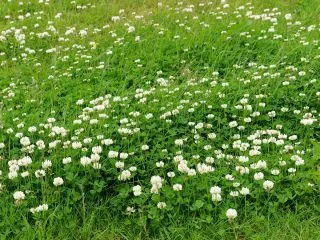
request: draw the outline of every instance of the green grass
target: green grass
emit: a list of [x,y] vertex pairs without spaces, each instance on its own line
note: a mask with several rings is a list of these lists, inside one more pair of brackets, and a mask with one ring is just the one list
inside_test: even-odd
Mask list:
[[[163,1],[161,6],[151,0],[77,0],[52,0],[47,4],[34,0],[20,2],[2,0],[0,4],[0,32],[7,39],[0,42],[0,141],[5,145],[0,150],[0,239],[247,239],[320,239],[320,200],[319,196],[320,136],[319,24],[320,0],[254,1],[250,4],[244,0],[229,1],[230,8],[223,8],[219,1]],[[98,135],[113,139],[114,145],[103,147],[100,157],[101,169],[80,165],[81,156],[90,156],[91,147],[103,145]],[[284,144],[252,143],[251,136],[258,131],[277,129],[276,140],[281,140],[283,134],[287,136],[298,135],[298,140],[285,139]],[[115,167],[117,159],[107,156],[110,150],[133,154],[123,161],[126,170],[134,166],[131,178],[120,182],[118,178],[123,171]],[[20,166],[18,173],[28,170],[30,177],[9,179],[9,164],[25,156],[33,158],[30,166]],[[34,146],[34,151],[25,151],[16,134],[28,136],[32,144],[41,139],[46,143],[45,151]],[[188,168],[196,171],[197,175],[192,177],[177,169],[177,163],[172,160],[180,154],[188,161]],[[151,194],[150,176],[160,176],[164,181],[159,194]],[[87,113],[86,107],[97,105],[93,100],[102,96],[107,103],[104,110]],[[213,203],[209,189],[216,184],[222,188],[222,203]],[[52,160],[52,167],[46,169],[46,178],[35,178],[35,171],[44,168],[42,164],[45,159]],[[53,132],[47,118],[56,118],[54,125],[67,129],[66,137]],[[252,194],[248,196],[230,197],[230,191],[237,191],[247,186]],[[197,166],[201,163],[207,163],[215,168],[214,172],[201,174]],[[225,213],[228,208],[235,208],[239,214],[234,221],[228,221]],[[32,214],[29,209],[45,203],[49,205],[48,211]],[[15,203],[12,194],[22,190],[27,196],[20,204]],[[85,120],[77,126],[74,121],[85,116],[99,120],[98,124],[91,124]],[[274,181],[275,187],[269,192],[264,190],[262,184],[265,179]],[[241,151],[234,146],[237,138],[252,147]],[[299,122],[310,113],[315,120],[312,125],[303,125]],[[139,132],[127,135],[119,133],[119,127],[131,129],[140,128]],[[269,166],[259,169],[249,165],[264,159]],[[88,149],[73,149],[69,143],[81,141]],[[141,184],[143,195],[133,197],[132,188]],[[292,155],[298,155],[305,161],[303,166],[295,165]],[[240,165],[250,168],[250,174],[241,174],[235,168]],[[54,177],[63,177],[63,186],[52,186]],[[25,43],[18,42],[16,28],[25,34]],[[253,180],[254,174],[260,171],[264,173],[264,180]],[[177,183],[184,185],[181,192],[172,191],[172,186]],[[256,156],[249,155],[255,145],[263,154]],[[249,163],[239,163],[238,156],[250,156]],[[244,126],[243,130],[228,126],[233,121]],[[73,162],[68,165],[62,164],[62,159],[71,156]],[[137,211],[129,216],[125,210],[133,205]],[[158,202],[166,202],[166,209],[157,209]],[[167,80],[168,86],[160,86],[159,77]],[[176,139],[185,139],[182,147],[174,143]],[[261,134],[257,138],[265,141],[271,135]],[[246,16],[251,12],[262,17],[254,19]],[[212,140],[206,136],[212,131],[218,136]],[[214,155],[215,163],[209,163],[204,160]],[[292,13],[292,24],[283,16]],[[271,169],[280,169],[280,175],[271,174]],[[235,107],[251,105],[252,111]],[[48,148],[55,140],[61,141],[56,147]],[[167,177],[169,171],[175,171],[176,178]],[[234,181],[225,180],[228,173],[235,177]],[[68,36],[64,33],[72,27],[76,30]],[[149,151],[140,150],[144,144],[150,145]],[[27,130],[32,126],[38,127],[34,134]],[[112,16],[120,15],[121,19],[113,23]],[[84,106],[75,105],[79,99],[84,99]],[[128,26],[135,26],[135,32],[128,33]],[[286,160],[287,166],[279,166],[279,160]],[[289,168],[297,168],[296,174],[288,173]],[[89,137],[93,139],[88,145],[82,141]],[[81,37],[79,33],[84,28],[88,34]],[[21,20],[17,19],[28,12],[30,16]],[[42,38],[37,36],[47,32],[50,36]],[[206,127],[194,128],[198,123],[203,123]],[[269,117],[271,111],[276,111],[276,117]],[[144,117],[149,113],[153,114],[152,120]],[[119,123],[127,117],[129,124]],[[157,166],[161,160],[165,164],[163,168]],[[272,18],[277,18],[277,24],[272,24]],[[109,115],[105,120],[99,113]],[[57,49],[51,53],[45,53],[49,49]],[[133,116],[135,112],[139,112],[141,116]],[[259,112],[260,116],[254,116],[253,112]],[[221,158],[216,150],[224,154]],[[61,18],[54,18],[60,12]],[[250,116],[251,122],[244,121]],[[164,117],[169,111],[172,115]]]
[[[62,219],[57,218],[54,214],[50,215],[45,222],[42,222],[45,226],[38,225],[35,227],[28,225],[15,234],[15,239],[118,239],[174,239],[178,240],[187,238],[192,240],[209,239],[272,239],[302,239],[300,240],[318,239],[320,236],[319,226],[320,220],[316,210],[311,207],[302,208],[297,211],[293,211],[286,209],[281,210],[276,213],[270,213],[266,215],[253,211],[245,218],[231,224],[227,221],[221,219],[208,223],[198,218],[189,217],[173,221],[153,231],[150,225],[139,225],[139,220],[135,223],[131,223],[125,219],[109,215],[107,210],[108,206],[103,205],[90,210],[89,209],[87,218],[83,221],[79,218],[69,217]],[[1,236],[4,239],[11,238],[9,234]]]

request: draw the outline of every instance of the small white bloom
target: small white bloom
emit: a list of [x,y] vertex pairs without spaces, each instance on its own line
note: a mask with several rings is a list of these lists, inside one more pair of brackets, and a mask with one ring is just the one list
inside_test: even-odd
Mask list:
[[239,190],[240,194],[245,196],[246,195],[250,194],[250,192],[249,188],[243,187],[240,191]]
[[131,172],[129,170],[125,170],[123,171],[122,171],[118,178],[120,181],[124,181],[130,178],[131,176]]
[[71,157],[67,157],[62,159],[63,164],[68,164],[72,162],[72,161]]
[[139,185],[137,185],[132,188],[133,190],[133,192],[134,196],[138,196],[141,195],[142,191],[141,193],[141,186]]
[[128,33],[131,33],[135,31],[135,27],[131,26],[129,26],[128,29]]
[[50,160],[46,160],[42,163],[42,167],[45,169],[50,168],[52,166],[52,162]]
[[159,209],[163,209],[166,208],[166,203],[164,202],[159,202],[157,205],[157,206]]
[[141,149],[144,151],[149,149],[149,146],[147,145],[143,145],[142,144]]
[[38,178],[44,177],[46,174],[45,170],[36,170],[35,172],[35,176]]
[[264,189],[268,191],[269,191],[274,187],[274,183],[272,181],[266,180],[265,182],[264,180],[263,187]]
[[256,173],[254,175],[254,179],[257,180],[262,180],[264,178],[264,174],[261,172]]
[[158,161],[160,162],[156,162],[156,166],[159,168],[165,167],[164,166],[164,162],[162,161]]
[[228,220],[232,220],[236,218],[237,216],[237,211],[234,209],[231,208],[226,211],[226,215],[228,219]]
[[18,191],[13,194],[13,198],[18,202],[19,202],[25,199],[25,195],[24,192],[20,191]]
[[217,186],[213,186],[212,188],[211,186],[210,193],[213,194],[221,194],[221,188]]
[[80,161],[81,165],[86,166],[90,164],[91,164],[92,161],[91,158],[84,156],[80,158]]
[[181,191],[182,189],[182,185],[180,184],[174,184],[173,186],[173,190],[176,191]]
[[60,177],[56,177],[58,178],[54,178],[53,183],[55,186],[59,186],[63,184],[64,182],[64,180]]
[[115,163],[115,167],[120,169],[124,168],[124,162],[120,161],[118,161]]

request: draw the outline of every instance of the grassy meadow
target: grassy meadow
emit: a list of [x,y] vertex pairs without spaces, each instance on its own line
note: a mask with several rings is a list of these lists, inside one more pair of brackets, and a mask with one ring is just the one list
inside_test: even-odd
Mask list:
[[0,0],[0,239],[40,239],[110,240],[155,239],[171,240],[234,239],[240,240],[286,239],[313,240],[320,238],[320,0],[252,0],[176,0]]

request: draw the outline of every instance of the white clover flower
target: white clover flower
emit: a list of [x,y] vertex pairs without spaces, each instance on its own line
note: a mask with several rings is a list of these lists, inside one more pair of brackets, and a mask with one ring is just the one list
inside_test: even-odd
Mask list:
[[249,188],[243,187],[239,192],[240,194],[245,196],[250,194],[250,192]]
[[[204,163],[200,163],[198,164],[197,165],[197,171],[201,174],[210,173],[208,172],[213,172],[215,170],[214,167],[211,166]],[[189,172],[189,169],[188,170]]]
[[45,176],[46,174],[45,170],[36,170],[35,173],[36,178],[41,178]]
[[119,21],[120,20],[120,16],[112,16],[111,19],[113,22]]
[[238,182],[234,182],[233,185],[233,187],[237,187],[236,188],[240,186],[241,184]]
[[66,164],[64,165],[71,163],[72,161],[71,157],[67,157],[62,159],[63,164]]
[[296,159],[295,164],[297,166],[304,165],[304,160],[301,158],[297,160]]
[[80,30],[79,34],[82,38],[83,37],[87,36],[87,31],[85,29],[81,29],[83,30]]
[[52,162],[49,160],[44,160],[46,161],[42,162],[42,168],[45,169],[52,167]]
[[212,194],[212,201],[217,202],[222,201],[222,198],[220,194]]
[[133,207],[127,207],[127,209],[126,209],[128,214],[131,214],[135,212],[135,208]]
[[162,186],[162,181],[163,181],[161,177],[159,176],[152,176],[150,181],[152,185],[156,185],[160,187]]
[[261,152],[260,151],[255,149],[251,149],[249,152],[249,156],[257,156],[261,154]]
[[133,190],[134,197],[135,196],[140,196],[142,192],[141,193],[142,190],[140,185],[137,185],[132,188]]
[[128,153],[120,153],[119,155],[120,159],[127,159],[129,155]]
[[231,191],[230,194],[232,197],[236,197],[239,196],[239,192],[237,191]]
[[268,180],[266,180],[265,182],[264,180],[263,187],[266,191],[270,191],[274,186],[274,183],[272,181]]
[[210,193],[213,194],[221,194],[221,188],[217,186],[213,186],[212,188],[211,186]]
[[292,141],[298,140],[296,139],[298,138],[297,135],[293,135],[288,138],[288,139]]
[[90,164],[91,164],[92,161],[91,158],[84,156],[80,158],[80,161],[81,165],[86,166]]
[[131,33],[135,31],[135,27],[133,26],[129,26],[128,29],[128,33]]
[[81,119],[77,119],[73,121],[73,124],[78,124],[78,125],[82,124],[82,120]]
[[45,148],[45,144],[43,140],[38,140],[36,143],[36,144],[39,150],[40,149],[41,150]]
[[31,164],[32,163],[32,159],[28,156],[26,156],[18,160],[18,165],[21,166],[27,166]]
[[276,112],[274,111],[270,111],[272,112],[268,112],[268,116],[272,118],[276,116]]
[[84,103],[84,99],[79,99],[78,101],[77,99],[76,105],[83,105]]
[[305,126],[311,125],[317,120],[313,118],[305,118],[303,119],[299,122],[303,125],[307,125]]
[[231,208],[226,211],[226,215],[229,221],[230,220],[234,220],[237,216],[237,211],[234,209]]
[[215,139],[216,138],[216,134],[214,133],[209,133],[208,136],[209,139]]
[[101,143],[107,146],[112,145],[114,143],[112,139],[103,139],[102,141],[101,139]]
[[286,15],[285,13],[285,19],[288,20],[292,20],[292,14],[291,13],[287,13]]
[[100,155],[98,154],[92,153],[94,154],[91,154],[90,158],[92,163],[97,163],[100,159]]
[[173,158],[174,160],[174,162],[178,163],[182,161],[183,161],[183,156],[182,155],[178,155]]
[[9,134],[11,134],[15,131],[11,128],[9,128],[5,131]]
[[162,187],[162,183],[163,181],[161,177],[159,176],[152,176],[150,181],[152,185],[151,192],[151,193],[158,194],[158,190]]
[[119,154],[117,151],[109,151],[108,156],[110,158],[117,158]]
[[54,118],[48,118],[47,121],[48,123],[52,123],[56,122],[56,119]]
[[182,189],[182,185],[180,184],[174,184],[173,186],[173,190],[176,191],[181,191]]
[[234,178],[231,174],[227,174],[226,176],[225,174],[225,179],[231,181],[235,180],[234,179]]
[[80,149],[82,146],[81,142],[72,142],[72,148],[75,149]]
[[279,165],[281,166],[285,166],[287,164],[286,161],[279,161]]
[[135,172],[137,169],[137,167],[133,166],[132,166],[128,169],[132,172]]
[[124,181],[128,180],[131,176],[131,172],[129,170],[125,170],[123,171],[122,171],[118,178],[120,181]]
[[18,175],[17,171],[11,171],[8,173],[8,177],[9,179],[13,179],[17,177],[18,177]]
[[124,168],[124,164],[125,166],[124,162],[120,161],[118,161],[115,163],[115,167],[120,169]]
[[30,145],[31,143],[29,138],[27,137],[22,137],[20,140],[21,145],[26,146]]
[[21,177],[23,177],[24,178],[29,176],[29,172],[27,171],[21,173]]
[[32,126],[28,128],[28,132],[33,133],[37,131],[37,128],[34,126]]
[[214,163],[215,161],[213,157],[206,157],[205,161],[210,164]]
[[249,161],[249,158],[246,156],[239,156],[239,162],[244,163]]
[[232,128],[239,126],[237,125],[239,124],[235,121],[231,121],[229,124],[229,127]]
[[175,173],[173,172],[169,172],[168,171],[167,176],[171,178],[175,177]]
[[210,145],[206,145],[202,148],[207,151],[212,149],[212,146]]
[[176,139],[174,143],[176,144],[174,145],[181,146],[185,143],[184,142],[183,139]]
[[195,169],[188,169],[187,172],[188,176],[195,176],[197,174]]
[[164,162],[162,161],[158,161],[160,162],[156,162],[156,166],[159,168],[165,167],[164,166]]
[[25,199],[25,195],[24,192],[20,191],[16,191],[13,195],[13,198],[17,201],[15,202],[19,202]]
[[101,140],[104,139],[104,135],[98,135],[96,136],[97,140]]
[[150,119],[153,118],[153,114],[151,113],[147,114],[145,116],[146,119]]
[[254,176],[254,180],[262,180],[264,178],[264,174],[261,172],[257,172],[259,173],[255,173]]
[[95,169],[101,169],[102,165],[102,164],[97,162],[93,162],[92,167]]
[[157,205],[157,206],[159,209],[163,209],[166,208],[166,203],[164,202],[159,202]]
[[149,149],[149,146],[147,145],[143,145],[142,144],[141,149],[144,151]]
[[30,212],[34,214],[40,212],[49,210],[48,209],[48,204],[41,204],[43,205],[39,205],[39,206],[35,208],[31,208],[30,211]]
[[288,172],[294,174],[296,171],[296,169],[294,168],[290,168],[289,167]]
[[102,147],[100,146],[94,146],[96,147],[92,147],[92,152],[96,154],[98,154],[102,152]]
[[60,177],[56,177],[58,178],[54,178],[53,183],[54,186],[59,186],[63,184],[64,182],[64,180]]

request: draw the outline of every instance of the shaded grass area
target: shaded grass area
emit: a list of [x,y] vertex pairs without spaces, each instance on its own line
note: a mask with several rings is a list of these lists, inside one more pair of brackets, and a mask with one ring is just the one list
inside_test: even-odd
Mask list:
[[85,203],[81,206],[75,206],[71,215],[60,214],[61,210],[59,206],[44,220],[35,221],[35,224],[25,221],[25,227],[18,230],[15,228],[13,220],[2,221],[2,225],[12,223],[11,227],[6,228],[8,231],[1,231],[1,235],[0,239],[56,239],[88,239],[101,240],[105,239],[120,240],[134,239],[159,240],[164,240],[168,239],[179,240],[187,239],[194,240],[228,239],[249,240],[279,239],[288,240],[297,239],[301,240],[320,239],[320,205],[318,200],[316,198],[314,203],[308,206],[306,203],[297,202],[279,207],[276,211],[271,207],[266,210],[264,205],[258,209],[255,205],[247,206],[245,211],[235,221],[231,222],[227,221],[223,214],[217,215],[213,215],[211,220],[190,214],[184,215],[183,213],[177,218],[169,220],[165,219],[162,221],[153,221],[140,214],[140,218],[134,217],[122,217],[110,215],[108,202],[101,202],[100,205],[93,206],[89,206]]

